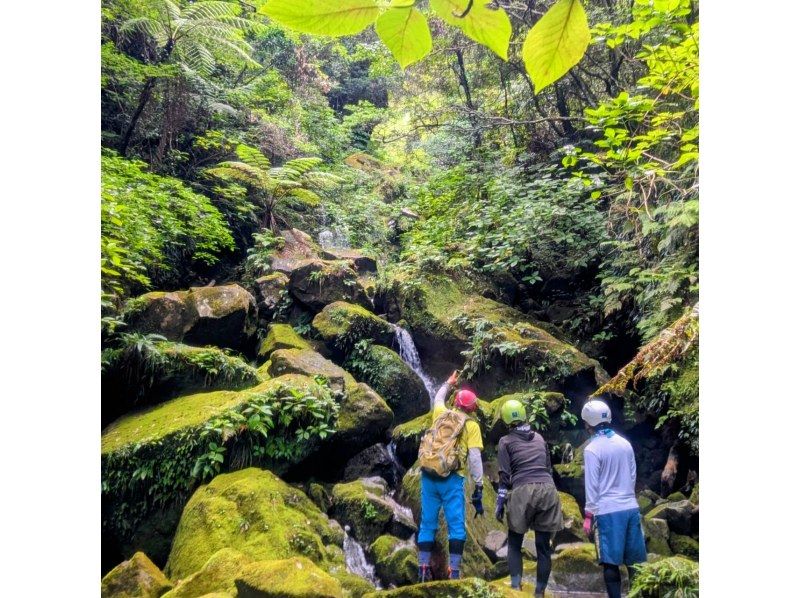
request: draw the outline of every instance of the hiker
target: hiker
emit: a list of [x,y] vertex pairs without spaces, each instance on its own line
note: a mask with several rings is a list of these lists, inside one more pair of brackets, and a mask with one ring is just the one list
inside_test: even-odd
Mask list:
[[477,410],[477,396],[471,390],[463,389],[456,392],[453,411],[445,407],[445,398],[458,380],[459,371],[454,371],[435,396],[432,411],[432,425],[420,443],[419,459],[421,470],[421,515],[417,541],[419,552],[419,582],[431,581],[430,561],[437,529],[440,509],[443,508],[448,530],[449,560],[449,579],[460,579],[460,566],[466,538],[464,485],[468,469],[476,487],[470,500],[476,511],[475,516],[483,515],[482,493],[483,470],[481,456],[483,445],[479,424],[469,416]]
[[584,452],[585,496],[586,494],[584,530],[591,539],[593,535],[597,548],[598,560],[603,567],[604,580],[609,598],[620,598],[622,585],[619,566],[625,563],[630,580],[633,576],[633,565],[646,561],[647,557],[639,507],[635,496],[636,464],[633,450],[629,442],[611,429],[610,424],[612,418],[609,406],[601,400],[590,400],[582,408],[582,417],[592,437]]
[[563,528],[563,518],[559,496],[552,475],[552,468],[547,444],[541,435],[532,430],[522,403],[513,399],[505,402],[501,408],[501,418],[508,428],[508,433],[499,440],[498,455],[500,481],[495,512],[496,519],[502,523],[504,511],[507,511],[508,537],[508,564],[510,572],[512,589],[521,589],[522,569],[522,546],[524,535],[529,529],[534,529],[537,563],[535,597],[543,597],[551,571],[551,535]]

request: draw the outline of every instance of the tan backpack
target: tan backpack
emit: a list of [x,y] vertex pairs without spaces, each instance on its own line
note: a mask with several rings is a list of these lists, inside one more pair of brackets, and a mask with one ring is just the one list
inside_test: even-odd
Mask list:
[[444,478],[460,468],[462,456],[458,444],[467,419],[464,413],[448,409],[438,416],[431,427],[426,431],[421,440],[418,455],[419,463],[422,470],[439,477]]

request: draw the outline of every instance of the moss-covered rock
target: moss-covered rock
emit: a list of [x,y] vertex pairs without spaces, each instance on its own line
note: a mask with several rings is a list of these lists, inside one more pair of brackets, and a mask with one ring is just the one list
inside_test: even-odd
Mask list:
[[605,593],[605,585],[603,579],[603,570],[597,561],[595,545],[589,543],[570,546],[563,550],[552,559],[551,583],[549,587],[553,590],[560,589],[564,590],[569,589],[574,590],[579,589],[585,592]]
[[245,566],[236,581],[239,598],[345,598],[340,582],[317,566],[307,558],[295,557],[281,560],[255,562]]
[[329,260],[346,261],[354,270],[360,274],[373,273],[377,273],[377,263],[375,259],[364,254],[363,252],[356,249],[340,249],[330,248],[321,250],[322,257]]
[[430,398],[423,382],[419,377],[402,359],[396,352],[386,347],[374,344],[350,356],[345,364],[359,380],[367,383],[382,396],[393,410],[396,423],[404,422],[426,413],[430,407]]
[[579,506],[575,498],[564,492],[559,492],[559,495],[563,517],[564,527],[561,531],[555,533],[553,542],[556,544],[580,542],[587,542],[588,538],[583,529],[583,517]]
[[269,471],[251,468],[218,476],[195,492],[184,509],[175,537],[166,569],[171,578],[180,579],[200,570],[214,553],[223,548],[234,548],[255,561],[282,559],[293,556],[304,556],[324,566],[328,561],[324,545],[342,540],[325,515],[299,490],[288,485]]
[[693,560],[699,560],[699,542],[693,538],[689,536],[677,534],[671,534],[669,537],[669,545],[674,553],[685,556]]
[[240,389],[257,384],[259,380],[257,371],[242,359],[215,347],[194,347],[179,343],[168,341],[144,344],[141,348],[135,342],[121,348],[108,350],[103,353],[104,362],[102,378],[102,414],[103,426],[135,407],[139,408],[165,401],[178,395],[206,389]]
[[681,500],[683,501],[669,502],[658,505],[648,512],[644,519],[664,519],[673,533],[688,535],[697,529],[696,528],[697,507],[688,500]]
[[342,524],[350,526],[354,538],[363,543],[369,544],[385,533],[392,533],[405,537],[412,535],[417,530],[414,521],[407,512],[389,496],[385,481],[378,477],[362,479],[347,483],[336,484],[331,492],[333,517]]
[[483,598],[529,598],[530,594],[513,590],[502,584],[490,584],[482,579],[470,578],[465,579],[436,581],[406,586],[394,589],[367,594],[364,598],[440,598],[444,597],[455,598],[474,596],[479,596]]
[[254,561],[250,557],[235,549],[226,547],[219,550],[212,555],[200,570],[179,581],[174,588],[164,595],[164,598],[194,598],[216,592],[222,592],[228,595],[236,595],[235,580],[239,575],[244,567]]
[[318,313],[312,321],[312,325],[323,340],[333,349],[337,351],[347,353],[358,341],[369,340],[379,344],[390,345],[394,336],[394,329],[390,323],[374,314],[362,306],[342,301],[337,301],[328,305]]
[[573,450],[571,462],[565,463],[557,463],[553,465],[554,479],[559,489],[571,495],[577,500],[579,505],[585,504],[584,465],[583,451],[589,442],[588,440]]
[[355,387],[355,379],[346,371],[312,349],[278,349],[271,354],[269,370],[270,376],[278,376],[289,373],[300,374],[311,377],[319,375],[325,376],[329,381],[332,388],[339,392],[345,392],[345,386]]
[[158,598],[172,588],[172,584],[167,578],[143,552],[137,552],[128,560],[121,563],[109,572],[101,581],[101,597],[106,598]]
[[197,321],[199,317],[194,302],[187,302],[188,291],[180,291],[168,292],[154,291],[129,300],[123,311],[123,317],[126,321],[128,330],[145,334],[158,334],[172,341],[180,341]]
[[418,561],[416,548],[412,540],[403,540],[390,535],[381,535],[369,547],[369,553],[375,565],[375,570],[382,583],[386,585],[401,586],[416,583],[418,574]]
[[489,442],[496,443],[506,433],[508,428],[502,420],[501,410],[503,405],[510,400],[518,400],[524,405],[529,416],[533,413],[542,413],[541,419],[537,418],[540,423],[544,424],[548,421],[552,423],[551,429],[557,430],[559,425],[556,415],[569,403],[562,393],[551,391],[533,391],[515,393],[504,395],[494,400],[489,404],[490,414],[490,421],[486,429],[486,438]]
[[639,507],[640,513],[643,515],[647,514],[654,506],[653,500],[649,497],[643,494],[639,494],[637,497],[637,503]]
[[693,488],[689,498],[690,502],[694,504],[695,505],[699,506],[699,483],[697,483]]
[[343,571],[339,568],[337,572],[331,571],[330,573],[334,578],[338,580],[342,587],[345,598],[361,598],[365,595],[375,591],[375,587],[368,581],[364,578],[354,574]]
[[293,349],[304,350],[311,349],[311,345],[296,332],[290,325],[286,324],[275,323],[271,325],[267,335],[260,344],[258,350],[258,356],[260,360],[265,360],[270,356],[273,351],[283,349]]
[[669,544],[670,532],[666,521],[662,519],[645,518],[641,521],[646,543],[647,552],[667,556],[671,556],[673,552]]
[[293,297],[312,310],[316,311],[321,310],[324,306],[337,301],[348,301],[366,307],[371,307],[371,301],[356,272],[350,267],[346,261],[328,261],[312,258],[297,262],[289,274],[289,290]]
[[288,286],[289,278],[283,272],[275,272],[261,277],[255,280],[256,296],[259,320],[266,321],[270,321],[277,310]]
[[320,249],[319,245],[314,241],[310,235],[301,230],[292,228],[280,231],[282,241],[279,245],[278,250],[271,256],[271,267],[273,271],[289,274],[296,266],[300,262],[307,259],[319,257]]
[[349,457],[359,450],[384,438],[389,427],[393,420],[393,412],[382,398],[372,389],[364,383],[359,383],[354,386],[348,386],[345,397],[341,403],[336,433],[334,437],[335,444],[343,450],[342,457]]

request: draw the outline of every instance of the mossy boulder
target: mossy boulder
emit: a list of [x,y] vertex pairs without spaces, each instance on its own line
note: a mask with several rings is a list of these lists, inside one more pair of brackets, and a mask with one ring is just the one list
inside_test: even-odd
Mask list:
[[386,585],[401,586],[416,583],[418,574],[418,560],[416,548],[413,540],[403,540],[390,535],[381,535],[369,547],[369,554],[375,564],[375,570],[382,583]]
[[382,398],[372,389],[364,383],[359,383],[347,387],[345,396],[341,403],[337,428],[333,441],[341,452],[341,457],[348,458],[363,448],[383,439],[393,420],[393,412]]
[[271,376],[278,376],[290,373],[299,374],[311,377],[319,375],[325,376],[329,380],[331,388],[339,392],[344,392],[346,385],[351,387],[355,386],[355,381],[349,373],[331,361],[325,358],[317,352],[311,349],[278,349],[271,354],[268,371]]
[[699,548],[699,542],[693,538],[689,536],[677,534],[671,534],[669,537],[669,545],[674,553],[685,556],[693,560],[699,560],[700,549]]
[[349,526],[353,537],[362,543],[370,544],[383,534],[388,533],[404,537],[412,535],[416,530],[416,526],[409,512],[400,505],[389,495],[386,483],[382,478],[373,477],[360,479],[352,482],[336,484],[333,488],[331,494],[332,505],[331,512],[334,518],[342,524]]
[[103,354],[104,363],[102,375],[102,424],[106,425],[121,415],[135,408],[142,408],[192,391],[224,389],[240,389],[257,384],[259,380],[257,371],[241,358],[214,347],[195,347],[169,341],[146,344],[142,349],[133,344],[123,348],[107,350]]
[[184,509],[173,543],[166,569],[171,578],[180,579],[200,570],[213,554],[223,548],[232,548],[250,557],[253,561],[283,559],[294,556],[303,556],[325,566],[328,560],[324,545],[330,543],[341,544],[343,537],[309,498],[299,490],[288,485],[270,471],[250,468],[218,476],[195,492]]
[[563,491],[572,496],[576,499],[579,505],[585,505],[584,463],[583,453],[585,448],[589,442],[588,440],[573,450],[572,455],[572,460],[567,463],[557,463],[553,465],[554,479],[559,490]]
[[275,272],[258,278],[255,282],[256,297],[259,317],[262,321],[267,321],[271,320],[287,290],[289,279],[283,272]]
[[642,527],[646,542],[647,552],[667,556],[671,556],[673,551],[669,543],[670,532],[667,523],[664,519],[643,518],[642,523]]
[[564,527],[561,531],[555,533],[553,540],[556,545],[564,543],[587,542],[588,538],[583,529],[583,517],[579,506],[575,498],[564,492],[559,492],[559,495],[563,517]]
[[220,592],[230,595],[236,595],[235,580],[245,566],[253,562],[252,558],[239,551],[232,548],[222,548],[212,555],[200,570],[179,581],[174,588],[164,595],[164,598],[194,598],[216,592]]
[[341,353],[348,353],[357,342],[363,340],[369,340],[381,345],[390,345],[394,337],[394,329],[390,323],[369,311],[362,306],[344,301],[336,301],[324,307],[315,317],[312,322],[312,326],[330,348]]
[[345,598],[361,598],[365,595],[375,591],[375,586],[366,579],[358,575],[341,570],[344,567],[340,567],[335,571],[329,572],[341,585]]
[[273,271],[288,274],[295,268],[298,263],[307,259],[319,257],[320,248],[318,244],[314,242],[311,236],[301,230],[292,228],[280,231],[280,235],[282,239],[277,251],[272,255],[270,264]]
[[688,500],[680,500],[682,501],[668,502],[656,506],[644,516],[647,519],[665,519],[672,532],[687,535],[697,531],[697,514],[698,508]]
[[699,482],[693,488],[689,497],[689,501],[693,504],[699,506]]
[[357,378],[368,384],[382,396],[393,410],[396,423],[402,423],[426,413],[430,408],[430,398],[422,380],[402,359],[395,351],[380,345],[371,345],[351,357],[345,364],[353,371]]
[[479,596],[483,598],[529,598],[531,594],[513,590],[502,584],[491,584],[482,579],[470,578],[466,578],[458,580],[448,580],[428,582],[423,584],[417,584],[368,594],[363,598],[438,598],[447,597],[454,598],[472,596]]
[[343,481],[353,481],[358,479],[378,476],[384,479],[390,486],[395,487],[400,481],[404,471],[393,458],[387,445],[383,443],[377,443],[357,453],[347,462],[343,476]]
[[308,559],[300,557],[279,560],[255,562],[244,567],[236,580],[236,585],[239,598],[344,598],[342,587],[339,581],[321,569]]
[[101,582],[101,598],[158,598],[164,594],[172,588],[172,583],[144,553],[137,552],[129,559],[119,564],[104,577]]
[[356,249],[344,249],[330,248],[321,250],[322,257],[329,260],[346,261],[354,270],[360,274],[373,273],[377,273],[377,263],[375,259],[366,255],[362,252]]
[[[386,312],[405,320],[412,330],[417,346],[429,372],[440,379],[463,364],[462,351],[469,351],[475,322],[481,319],[484,333],[492,337],[483,360],[485,364],[471,380],[479,395],[492,396],[525,390],[533,376],[541,387],[563,392],[572,399],[583,399],[609,378],[596,360],[590,358],[568,343],[556,337],[541,323],[513,308],[470,291],[452,279],[444,277],[426,278],[418,273],[414,275],[398,275],[384,288],[382,298]],[[507,358],[513,348],[514,359]]]
[[329,261],[312,258],[295,263],[289,275],[289,290],[293,297],[313,311],[319,311],[326,305],[338,301],[346,301],[366,307],[372,307],[370,299],[355,270],[345,261]]
[[603,579],[603,570],[597,561],[595,545],[591,543],[586,543],[569,546],[553,557],[550,589],[554,591],[559,590],[574,590],[579,589],[585,592],[592,592],[605,593],[605,587]]
[[286,349],[296,349],[300,350],[311,349],[310,343],[304,339],[288,324],[275,323],[270,326],[267,335],[258,347],[258,356],[260,360],[266,360],[275,350]]
[[508,428],[502,420],[501,410],[503,405],[510,400],[520,401],[526,408],[528,415],[543,409],[551,423],[551,430],[558,430],[559,424],[555,416],[563,410],[568,401],[562,393],[551,391],[533,391],[515,393],[504,395],[494,400],[489,404],[490,414],[490,421],[486,429],[486,440],[495,444],[507,432]]
[[127,324],[127,330],[144,334],[158,334],[172,341],[180,341],[198,320],[199,316],[193,302],[187,301],[188,291],[178,291],[170,292],[154,291],[129,300],[123,311],[123,317]]
[[[484,477],[483,503],[486,515],[482,517],[475,517],[475,510],[467,501],[466,516],[467,539],[465,545],[462,563],[462,575],[489,578],[493,572],[492,562],[484,550],[482,540],[492,531],[506,531],[505,525],[497,522],[492,515],[496,504],[496,494],[488,479]],[[421,509],[421,469],[415,464],[403,477],[399,500],[410,507],[416,521],[420,521]],[[447,575],[447,527],[444,514],[440,511],[439,524],[436,536],[436,543],[431,564],[437,578],[444,579]],[[465,480],[465,502],[475,488],[471,479]]]

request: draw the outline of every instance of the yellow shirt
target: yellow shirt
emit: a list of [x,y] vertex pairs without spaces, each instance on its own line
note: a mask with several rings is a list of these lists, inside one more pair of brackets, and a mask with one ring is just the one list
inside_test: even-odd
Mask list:
[[[466,479],[468,474],[467,469],[468,465],[467,460],[468,450],[471,448],[483,449],[483,445],[480,428],[477,422],[468,416],[460,440],[460,449],[462,466],[457,473]],[[448,408],[444,404],[436,404],[432,411],[432,422]]]

